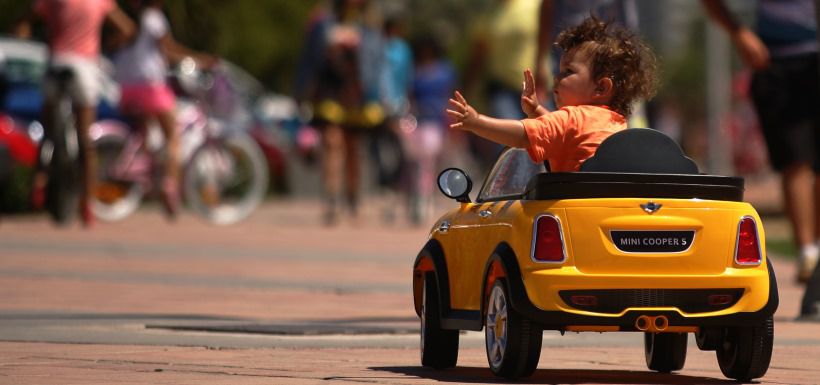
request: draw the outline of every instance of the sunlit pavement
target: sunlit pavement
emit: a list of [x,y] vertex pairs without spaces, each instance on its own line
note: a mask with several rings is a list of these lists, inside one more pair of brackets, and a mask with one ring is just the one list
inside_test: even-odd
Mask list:
[[[121,223],[101,223],[89,232],[78,225],[63,229],[52,226],[43,215],[0,218],[0,342],[0,383],[18,384],[105,383],[275,383],[292,384],[334,381],[400,384],[497,382],[487,368],[482,333],[462,334],[458,369],[435,371],[419,368],[417,322],[412,306],[410,264],[426,238],[427,226],[409,227],[402,219],[393,224],[382,223],[380,208],[367,206],[358,218],[345,217],[334,229],[321,226],[319,204],[309,200],[272,200],[244,222],[230,227],[213,227],[186,213],[175,223],[167,223],[157,207],[147,207]],[[587,333],[562,335],[547,331],[538,371],[524,383],[634,383],[645,384],[724,383],[713,352],[700,352],[691,340],[685,369],[673,376],[647,372],[639,333]],[[794,282],[793,260],[772,254],[778,277],[781,303],[776,316],[775,350],[770,370],[760,383],[820,384],[820,323],[795,322],[803,292]],[[768,238],[787,236],[788,230],[782,218],[763,218]]]

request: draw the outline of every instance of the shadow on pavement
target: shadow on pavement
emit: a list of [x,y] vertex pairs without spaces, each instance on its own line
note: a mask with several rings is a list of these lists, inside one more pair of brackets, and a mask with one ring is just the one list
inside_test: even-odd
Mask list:
[[[513,381],[517,384],[665,384],[721,384],[738,383],[730,380],[677,374],[665,374],[646,371],[612,370],[549,369],[537,369],[533,375],[527,378]],[[488,368],[460,367],[444,370],[437,370],[421,367],[369,367],[370,370],[394,373],[443,382],[474,383],[502,383],[504,379],[494,376]]]

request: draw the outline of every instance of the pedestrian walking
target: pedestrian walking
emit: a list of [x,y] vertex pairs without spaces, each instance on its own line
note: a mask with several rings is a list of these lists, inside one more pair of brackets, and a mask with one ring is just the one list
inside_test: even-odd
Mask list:
[[757,24],[755,31],[740,23],[721,0],[703,0],[702,3],[710,17],[729,34],[745,64],[754,70],[751,86],[751,94],[767,145],[770,163],[782,176],[782,188],[786,212],[791,222],[794,241],[797,247],[799,266],[796,279],[804,283],[811,277],[820,256],[820,180],[816,179],[820,166],[820,81],[818,71],[818,44],[815,0],[758,0],[757,5]]

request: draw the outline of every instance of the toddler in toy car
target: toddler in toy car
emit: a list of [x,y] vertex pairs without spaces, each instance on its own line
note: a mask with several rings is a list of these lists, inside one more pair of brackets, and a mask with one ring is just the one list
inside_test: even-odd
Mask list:
[[626,128],[626,117],[630,114],[633,101],[653,97],[657,85],[655,56],[640,38],[623,28],[608,24],[591,16],[579,25],[563,31],[556,42],[563,50],[553,92],[558,110],[551,112],[539,104],[531,71],[525,69],[521,105],[528,118],[523,120],[497,119],[478,113],[457,90],[449,101],[450,107],[446,112],[455,120],[449,128],[466,130],[488,139],[512,147],[525,148],[534,162],[548,161],[552,172],[578,171],[582,162],[593,155],[602,141],[612,134]]

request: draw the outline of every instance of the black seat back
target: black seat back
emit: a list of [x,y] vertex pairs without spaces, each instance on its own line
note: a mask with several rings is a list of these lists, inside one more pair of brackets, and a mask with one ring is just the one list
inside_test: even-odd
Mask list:
[[698,167],[690,158],[686,157],[681,149],[675,141],[659,131],[645,128],[634,128],[617,132],[603,141],[597,150],[594,156],[586,160],[580,167],[581,172],[609,172],[642,173],[686,174],[699,174]]

